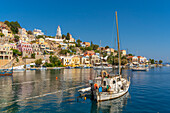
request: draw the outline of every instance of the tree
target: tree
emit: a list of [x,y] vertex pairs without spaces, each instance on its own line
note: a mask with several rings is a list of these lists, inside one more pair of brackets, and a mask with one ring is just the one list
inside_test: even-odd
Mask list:
[[30,30],[26,32],[29,34],[32,35],[34,33]]
[[40,66],[42,63],[42,59],[37,59],[35,62],[36,65]]
[[33,53],[32,55],[31,53],[31,58],[35,58],[35,53]]
[[109,47],[110,46],[106,46],[105,49],[108,49]]
[[162,64],[164,62],[161,60],[159,60],[159,64]]
[[154,59],[150,59],[150,63],[153,64],[155,63]]
[[49,57],[50,59],[50,63],[53,65],[51,67],[57,66],[61,66],[61,62],[57,56],[51,56]]
[[14,41],[17,42],[18,42],[20,37],[16,35],[14,37]]
[[128,63],[127,59],[122,59],[121,62],[122,65],[124,65]]
[[10,27],[11,30],[13,34],[18,34],[18,28],[21,28],[20,24],[16,21],[15,22],[13,21],[10,22],[8,21],[3,22],[9,27]]
[[114,65],[118,65],[118,61],[119,63],[118,58],[114,58],[114,62],[113,63]]
[[22,53],[18,51],[20,50],[16,49],[11,49],[13,52],[13,56],[22,56]]
[[158,64],[158,61],[156,59],[155,63]]
[[3,37],[5,35],[2,33],[0,33],[0,37]]
[[62,39],[65,39],[66,37],[63,33],[62,35]]
[[128,56],[134,56],[132,54],[128,54]]
[[71,34],[67,33],[66,40],[70,40],[70,35]]
[[107,61],[109,64],[114,64],[114,56],[110,56],[112,55],[108,56]]
[[94,44],[93,46],[93,50],[97,50],[99,46],[99,45]]
[[43,38],[45,37],[43,35],[39,35],[35,37],[38,39]]
[[83,42],[79,39],[75,42],[79,43]]

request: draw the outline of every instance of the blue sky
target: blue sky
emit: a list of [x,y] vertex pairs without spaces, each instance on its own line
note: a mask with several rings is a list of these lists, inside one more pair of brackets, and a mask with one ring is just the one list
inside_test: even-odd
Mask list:
[[169,8],[170,1],[161,0],[97,0],[31,0],[27,1],[19,0],[7,0],[9,1],[3,0],[1,3],[0,17],[0,21],[6,21],[4,20],[13,21],[18,21],[22,26],[28,30],[32,30],[36,28],[42,29],[48,35],[55,35],[56,33],[57,26],[60,25],[62,30],[62,34],[70,33],[77,39],[79,38],[84,41],[93,41],[93,43],[99,44],[101,39],[102,43],[102,47],[108,45],[114,47],[114,39],[116,35],[115,16],[115,11],[118,11],[119,30],[121,46],[121,49],[128,49],[129,53],[132,53],[136,55],[147,56],[145,57],[151,58],[158,59],[156,60],[162,59],[165,61],[169,56],[169,61],[170,59],[169,45],[170,39],[169,37],[170,33],[170,6]]

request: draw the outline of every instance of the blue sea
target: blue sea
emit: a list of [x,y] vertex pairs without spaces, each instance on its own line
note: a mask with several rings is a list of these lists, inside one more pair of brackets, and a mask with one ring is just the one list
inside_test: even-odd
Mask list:
[[38,112],[74,113],[112,113],[116,112],[117,113],[121,112],[128,113],[134,112],[135,113],[156,113],[161,112],[165,113],[170,112],[170,67],[156,67],[158,68],[153,68],[146,72],[132,72],[131,70],[125,69],[123,70],[123,74],[128,77],[130,77],[131,85],[128,93],[120,98],[108,101],[101,102],[97,103],[89,99],[80,98],[78,91],[81,88],[87,87],[89,80],[94,78],[96,73],[93,69],[72,69],[50,70],[38,70],[22,72],[17,72],[12,76],[0,77],[0,112]]

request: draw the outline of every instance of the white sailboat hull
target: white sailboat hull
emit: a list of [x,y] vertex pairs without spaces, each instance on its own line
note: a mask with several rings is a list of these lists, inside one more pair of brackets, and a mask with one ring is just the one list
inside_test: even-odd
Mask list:
[[109,100],[118,98],[126,94],[128,91],[130,83],[129,82],[128,86],[125,87],[127,87],[125,90],[121,90],[121,91],[117,93],[109,92],[102,92],[98,93],[100,92],[95,92],[94,97],[94,99],[98,102]]

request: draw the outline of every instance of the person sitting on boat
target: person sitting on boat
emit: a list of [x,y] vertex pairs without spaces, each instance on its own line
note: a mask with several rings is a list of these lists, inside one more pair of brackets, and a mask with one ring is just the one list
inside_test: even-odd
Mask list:
[[107,85],[107,88],[106,88],[109,93],[110,90],[110,85]]
[[100,85],[99,89],[99,93],[102,92],[102,86]]
[[98,89],[99,88],[96,82],[94,85],[94,89]]

